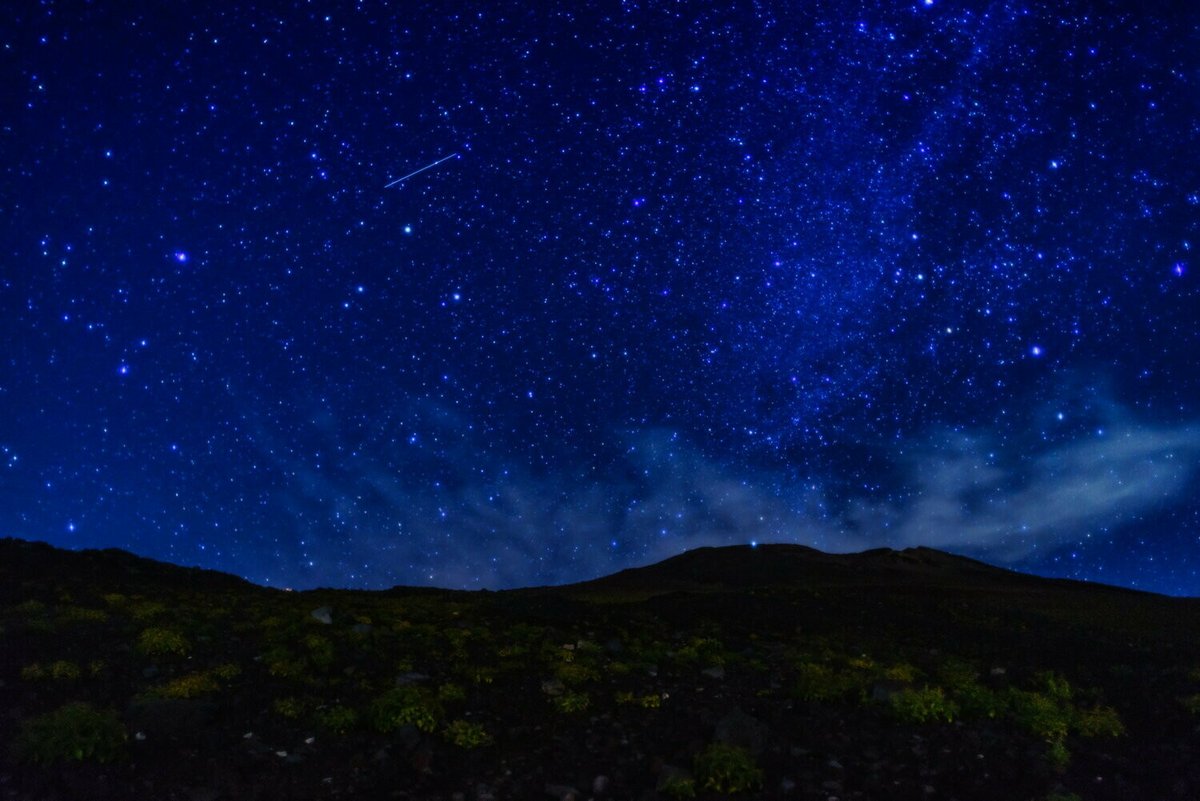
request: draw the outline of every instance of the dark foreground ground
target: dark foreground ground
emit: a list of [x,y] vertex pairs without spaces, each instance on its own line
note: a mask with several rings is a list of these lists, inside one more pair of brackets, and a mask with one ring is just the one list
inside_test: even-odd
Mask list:
[[664,563],[572,587],[493,593],[412,590],[283,592],[263,589],[228,576],[155,563],[115,551],[73,553],[11,539],[0,544],[0,799],[462,799],[657,799],[708,798],[948,800],[1198,799],[1200,781],[1200,603],[1103,587],[1035,579],[926,549],[835,557],[795,546],[701,549]]

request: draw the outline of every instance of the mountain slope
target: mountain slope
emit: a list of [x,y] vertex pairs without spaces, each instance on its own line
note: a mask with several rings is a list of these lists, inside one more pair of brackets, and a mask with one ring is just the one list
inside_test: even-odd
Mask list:
[[698,549],[653,565],[574,585],[487,593],[398,588],[386,592],[269,590],[221,573],[158,563],[118,551],[66,552],[41,544],[0,539],[0,780],[9,799],[260,799],[395,798],[475,801],[548,797],[714,801],[736,786],[765,799],[1044,801],[1072,793],[1084,800],[1200,798],[1200,602],[1081,583],[1035,578],[924,548],[836,555],[790,545]]

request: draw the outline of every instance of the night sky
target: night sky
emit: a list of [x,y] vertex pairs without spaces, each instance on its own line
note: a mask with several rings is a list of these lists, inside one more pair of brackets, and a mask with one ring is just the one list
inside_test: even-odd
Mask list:
[[781,541],[839,551],[928,545],[1018,569],[1200,596],[1200,8],[1190,3],[975,2],[689,3],[453,3],[63,3],[17,0],[0,20],[0,533],[71,547],[119,547],[154,558],[221,569],[273,586],[501,588],[587,579],[705,545]]

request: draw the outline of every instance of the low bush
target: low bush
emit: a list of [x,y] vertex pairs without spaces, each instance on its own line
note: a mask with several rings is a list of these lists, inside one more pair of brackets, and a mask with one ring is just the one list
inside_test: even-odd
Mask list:
[[190,644],[182,635],[171,629],[156,627],[151,627],[142,631],[137,642],[137,650],[144,655],[154,657],[177,656],[186,656],[190,651]]
[[21,760],[46,765],[59,762],[92,760],[100,762],[110,762],[125,756],[126,731],[116,714],[106,710],[99,710],[87,703],[71,703],[47,714],[36,717],[24,722],[14,744],[15,755]]
[[430,732],[434,731],[442,714],[441,706],[436,700],[418,688],[410,686],[403,686],[389,691],[377,699],[372,705],[370,716],[374,727],[382,733],[390,732],[407,725],[412,725],[421,731]]
[[948,698],[940,687],[925,687],[920,689],[905,689],[892,694],[888,699],[892,714],[901,722],[921,724],[931,722],[953,722],[959,714],[958,704]]
[[695,777],[701,789],[724,793],[737,793],[758,789],[762,785],[763,773],[756,765],[750,753],[743,748],[721,743],[714,743],[708,747],[695,758]]
[[443,732],[447,741],[459,747],[468,749],[490,745],[494,741],[481,724],[474,723],[463,720],[455,720],[447,724]]

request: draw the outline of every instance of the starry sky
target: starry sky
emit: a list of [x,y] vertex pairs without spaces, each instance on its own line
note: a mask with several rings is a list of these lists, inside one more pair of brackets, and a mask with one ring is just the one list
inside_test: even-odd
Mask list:
[[1187,3],[1050,1],[702,2],[486,3],[445,2],[97,3],[17,0],[0,25],[0,534],[73,547],[118,547],[159,559],[225,570],[271,586],[501,588],[587,579],[705,545],[792,541],[833,551],[928,545],[1022,570],[1200,596],[1200,8]]

